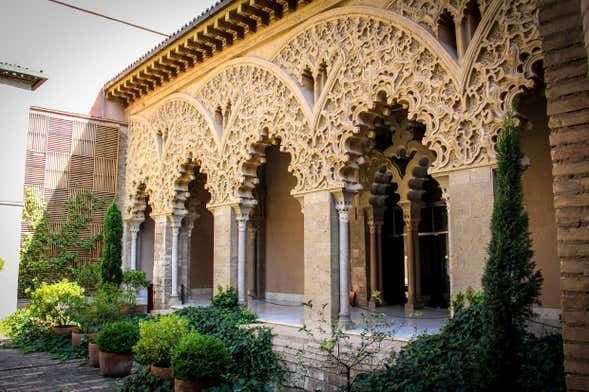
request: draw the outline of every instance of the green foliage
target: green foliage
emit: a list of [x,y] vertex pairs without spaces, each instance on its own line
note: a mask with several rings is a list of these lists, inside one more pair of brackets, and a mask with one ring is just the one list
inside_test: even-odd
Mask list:
[[233,287],[229,286],[224,290],[220,284],[217,289],[217,294],[213,297],[210,304],[214,307],[228,309],[233,309],[239,307],[238,296],[237,290]]
[[141,366],[136,368],[130,376],[126,378],[122,387],[116,390],[118,392],[174,392],[173,381],[167,380],[163,380],[160,378],[151,374],[148,366]]
[[0,270],[1,272],[4,268],[5,263],[5,259],[1,257],[0,258]]
[[83,265],[80,269],[75,276],[75,279],[81,287],[83,287],[88,295],[94,295],[98,289],[101,282],[100,267],[99,263],[94,262],[90,262]]
[[102,285],[98,290],[95,298],[91,305],[91,311],[97,323],[101,323],[104,324],[122,320],[124,316],[120,306],[121,302],[122,291],[116,286],[110,285]]
[[78,308],[84,305],[84,289],[76,283],[65,279],[57,283],[49,284],[43,282],[39,288],[32,292],[31,297],[30,313],[32,317],[36,318],[48,325],[57,326],[69,325],[75,321],[73,317]]
[[[454,318],[447,321],[439,334],[419,336],[401,349],[400,353],[392,358],[392,363],[383,369],[358,379],[353,385],[352,390],[356,392],[401,391],[413,392],[446,391],[483,391],[485,380],[480,377],[480,370],[482,353],[483,307],[482,294],[473,294],[456,313]],[[526,363],[517,376],[517,387],[510,390],[544,392],[565,390],[562,349],[562,339],[558,336],[548,336],[541,339],[527,334],[519,354],[520,362]]]
[[147,280],[146,274],[144,271],[132,270],[127,270],[123,272],[122,283],[129,288],[136,291],[143,287],[147,288],[151,285],[151,281]]
[[83,250],[94,250],[103,235],[98,234],[89,239],[82,238],[80,234],[86,229],[92,218],[93,213],[103,207],[105,201],[90,192],[80,193],[66,202],[66,216],[64,221],[54,222],[49,216],[41,198],[33,188],[25,187],[25,200],[22,219],[29,231],[23,238],[20,255],[19,278],[19,297],[27,297],[31,291],[39,287],[42,282],[53,283],[66,278],[73,278],[77,272],[79,257],[78,249]]
[[106,326],[99,332],[97,340],[98,347],[102,352],[117,353],[128,353],[132,352],[134,346],[139,339],[139,332],[137,326],[129,322],[122,321],[109,324]]
[[241,325],[254,323],[257,316],[241,306],[227,308],[210,306],[212,307],[186,307],[176,313],[188,319],[192,327],[202,334],[216,336],[224,342],[232,358],[224,378],[229,385],[239,386],[242,391],[252,390],[258,391],[265,390],[265,385],[272,381],[278,381],[282,378],[284,371],[279,362],[279,358],[272,350],[272,335],[270,330],[266,328],[245,328]]
[[170,367],[171,353],[182,337],[188,332],[189,324],[189,320],[176,314],[171,314],[155,320],[149,320],[139,321],[139,328],[141,337],[135,346],[134,351],[137,355],[136,359],[141,362],[147,364],[153,364],[160,367]]
[[118,285],[122,284],[122,271],[121,267],[122,261],[122,239],[123,229],[121,213],[114,200],[109,206],[105,215],[103,228],[104,234],[104,247],[103,256],[101,260],[101,275],[104,283],[112,283]]
[[495,199],[491,227],[492,235],[489,246],[489,255],[482,280],[484,291],[483,323],[485,364],[482,368],[484,378],[488,380],[488,390],[514,389],[520,365],[517,356],[521,349],[525,328],[525,319],[532,316],[532,305],[539,302],[539,296],[543,280],[540,271],[535,271],[535,264],[532,260],[533,253],[528,227],[528,218],[523,206],[522,175],[521,161],[523,157],[518,130],[515,126],[513,118],[509,116],[505,121],[497,145],[498,166],[497,171],[498,190]]
[[219,378],[225,371],[230,361],[230,357],[224,343],[219,339],[213,336],[206,335],[202,335],[196,332],[192,332],[183,337],[173,351],[171,361],[174,377],[186,381],[190,381],[208,378]]

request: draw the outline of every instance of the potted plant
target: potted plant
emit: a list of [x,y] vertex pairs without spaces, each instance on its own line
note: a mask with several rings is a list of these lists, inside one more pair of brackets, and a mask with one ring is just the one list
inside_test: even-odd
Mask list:
[[228,366],[230,359],[229,353],[223,342],[214,336],[202,335],[196,332],[192,332],[182,338],[172,353],[171,363],[175,380],[175,392],[200,391],[218,384],[221,376]]
[[95,324],[95,317],[91,306],[86,305],[79,308],[75,313],[75,319],[79,325],[79,331],[72,331],[72,346],[78,346],[81,344],[82,338],[86,337],[87,338],[92,337],[96,338],[97,334]]
[[92,336],[91,335],[88,339],[88,365],[95,367],[99,367],[99,351],[98,346],[96,342],[96,337]]
[[50,284],[43,282],[39,288],[31,293],[30,315],[37,318],[47,325],[51,326],[51,329],[54,334],[66,333],[77,330],[77,326],[73,325],[74,319],[74,315],[77,309],[84,305],[84,289],[74,282],[65,279],[57,283]]
[[188,319],[175,314],[172,314],[162,317],[157,320],[139,320],[140,339],[134,347],[134,351],[138,361],[150,365],[150,369],[151,373],[163,379],[168,380],[172,379],[171,368],[171,357],[172,351],[176,346],[180,340],[188,331],[190,323]]
[[133,364],[133,347],[139,339],[139,332],[135,325],[128,322],[115,322],[104,327],[99,333],[97,338],[97,342],[99,350],[99,363],[101,370],[101,375],[108,377],[121,377],[129,375]]

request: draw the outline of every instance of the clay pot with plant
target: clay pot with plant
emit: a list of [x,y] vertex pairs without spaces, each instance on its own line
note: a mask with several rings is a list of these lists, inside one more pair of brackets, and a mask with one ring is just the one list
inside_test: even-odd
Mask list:
[[129,375],[131,371],[133,363],[133,347],[139,339],[139,332],[136,326],[128,322],[115,322],[104,327],[99,333],[97,338],[97,342],[99,350],[99,362],[101,375],[107,377],[123,377]]
[[221,376],[228,367],[230,360],[230,355],[224,343],[219,339],[213,336],[203,335],[193,331],[181,339],[172,353],[171,363],[175,380],[175,392],[188,392],[199,391],[219,384],[221,380]]
[[134,270],[128,270],[123,272],[122,283],[122,289],[123,293],[122,298],[122,310],[128,314],[134,314],[138,313],[137,300],[138,293],[141,288],[147,288],[152,284],[147,279],[145,272]]
[[175,314],[171,314],[162,317],[157,320],[139,320],[140,339],[134,347],[134,351],[138,362],[150,365],[150,369],[151,373],[165,380],[172,380],[171,367],[171,359],[172,351],[177,345],[182,337],[188,333],[190,323],[188,319]]
[[74,313],[74,318],[79,326],[79,330],[72,332],[72,339],[71,343],[73,347],[79,346],[84,338],[97,337],[96,326],[96,318],[92,306],[88,304],[84,304],[83,306],[79,306]]
[[88,365],[91,366],[95,367],[99,367],[99,351],[98,346],[96,342],[96,337],[92,336],[88,338]]
[[31,316],[41,320],[42,323],[51,327],[52,333],[57,334],[67,333],[77,331],[78,327],[74,325],[75,321],[75,311],[84,305],[84,289],[74,282],[65,279],[57,283],[49,284],[43,282],[40,287],[31,293],[31,304],[29,308]]

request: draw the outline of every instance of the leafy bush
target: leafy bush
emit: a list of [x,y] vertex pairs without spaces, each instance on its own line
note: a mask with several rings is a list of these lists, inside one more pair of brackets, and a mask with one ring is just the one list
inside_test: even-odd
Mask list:
[[84,288],[85,292],[89,295],[95,294],[98,288],[101,281],[100,269],[100,265],[95,262],[90,262],[83,265],[80,269],[76,276],[76,280],[80,286]]
[[225,372],[230,360],[229,354],[225,345],[221,340],[213,336],[203,335],[196,332],[192,332],[181,339],[177,347],[173,350],[171,363],[172,365],[174,377],[186,381],[190,381],[207,378],[218,378]]
[[250,311],[240,306],[227,308],[210,306],[212,307],[186,307],[176,313],[188,319],[192,327],[202,334],[216,336],[224,342],[232,358],[224,378],[232,385],[241,385],[240,390],[263,390],[262,386],[271,381],[278,381],[282,376],[284,371],[280,365],[277,354],[272,351],[272,335],[270,330],[266,328],[243,328],[242,325],[254,323],[257,317]]
[[173,382],[170,380],[164,380],[151,374],[149,367],[142,366],[137,368],[136,368],[130,376],[126,378],[122,387],[116,390],[118,392],[174,392]]
[[130,289],[132,289],[136,291],[143,287],[149,287],[152,283],[147,279],[145,271],[131,270],[127,270],[123,272],[122,283]]
[[[438,335],[422,335],[404,346],[399,354],[395,357],[392,365],[357,380],[353,385],[353,391],[359,392],[378,391],[403,391],[418,392],[441,391],[484,391],[484,380],[481,375],[482,357],[482,296],[478,294],[472,298],[472,305],[458,309],[454,318],[449,320]],[[564,391],[564,373],[562,367],[562,340],[558,337],[536,338],[529,335],[519,355],[525,365],[518,377],[518,391]]]
[[5,263],[5,259],[1,257],[0,258],[0,270],[1,272],[4,268]]
[[110,285],[102,285],[96,294],[96,297],[91,305],[91,311],[96,321],[103,324],[109,323],[122,320],[124,316],[120,306],[121,302],[122,291],[116,286]]
[[24,345],[46,337],[50,334],[50,329],[46,326],[41,324],[39,320],[31,316],[29,308],[22,309],[18,309],[12,314],[0,321],[0,331],[3,335],[12,339],[14,344],[18,346]]
[[134,346],[139,339],[139,332],[136,326],[128,322],[116,322],[106,326],[99,332],[97,340],[98,347],[102,352],[117,353],[128,353],[132,352]]
[[227,309],[233,309],[239,306],[237,290],[233,287],[230,286],[224,289],[219,284],[217,291],[219,292],[211,299],[211,306],[215,307]]
[[101,260],[101,275],[104,283],[110,283],[120,285],[122,281],[122,271],[121,267],[122,261],[122,238],[123,230],[121,213],[114,200],[109,206],[105,215],[103,228],[104,232],[104,247],[103,256]]
[[84,304],[84,289],[76,283],[65,279],[57,283],[53,284],[42,283],[40,287],[31,294],[30,315],[49,325],[57,326],[70,325],[73,321],[73,312]]
[[139,321],[139,328],[141,337],[135,346],[134,351],[137,355],[137,360],[146,364],[153,364],[160,367],[170,367],[171,353],[182,337],[188,332],[189,320],[176,314],[170,314],[170,315],[162,317],[157,320],[145,320]]

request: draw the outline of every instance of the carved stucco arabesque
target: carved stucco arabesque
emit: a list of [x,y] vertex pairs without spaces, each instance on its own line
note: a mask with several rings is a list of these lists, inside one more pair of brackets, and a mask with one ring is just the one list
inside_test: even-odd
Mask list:
[[[425,1],[393,2],[388,11],[365,7],[350,7],[332,10],[309,20],[295,31],[292,38],[268,61],[248,58],[233,60],[184,92],[190,99],[170,98],[160,106],[142,113],[143,120],[132,119],[127,172],[127,192],[131,203],[139,183],[145,183],[154,211],[171,212],[184,190],[187,159],[192,158],[208,176],[207,187],[212,196],[210,205],[231,204],[250,197],[256,181],[255,167],[264,162],[263,147],[279,138],[281,149],[291,154],[289,169],[298,180],[293,195],[318,189],[360,188],[358,169],[371,154],[364,150],[366,136],[360,130],[360,113],[370,109],[384,92],[390,103],[400,103],[407,107],[410,118],[421,122],[427,127],[423,143],[437,155],[430,172],[442,172],[464,167],[495,163],[494,140],[506,112],[512,108],[514,98],[523,88],[532,86],[531,64],[541,56],[536,5],[529,0],[485,2],[481,7],[483,18],[464,57],[458,62],[432,35],[440,10],[446,8],[460,19],[464,1],[442,2],[437,7],[424,7],[431,2]],[[303,72],[308,69],[316,77],[321,67],[327,70],[327,81],[321,94],[311,103],[306,101],[301,90]],[[221,124],[215,121],[215,112],[220,108],[226,117]],[[162,153],[158,154],[156,139],[159,131],[163,140]]]

